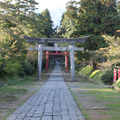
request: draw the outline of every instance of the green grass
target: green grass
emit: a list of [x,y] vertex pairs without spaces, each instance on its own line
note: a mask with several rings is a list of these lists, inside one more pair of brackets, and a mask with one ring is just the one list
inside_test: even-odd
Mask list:
[[0,83],[4,83],[4,84],[13,82],[17,80],[23,78],[21,77],[16,74],[11,76],[10,75],[0,76]]
[[84,75],[88,75],[92,70],[92,66],[89,66],[89,65],[85,67],[80,70],[79,73],[83,74]]
[[29,79],[25,79],[11,84],[8,85],[11,86],[15,86],[28,85],[34,85],[36,81],[37,82],[39,81],[35,80]]
[[[15,98],[19,97],[15,95],[17,94],[18,95],[22,94],[23,96],[26,92],[27,94],[27,90],[21,87],[14,86],[11,86],[7,87],[0,87],[0,94],[1,98],[0,96],[0,101],[13,101],[17,99]],[[1,95],[2,95],[2,96],[1,97]]]
[[[0,95],[10,95],[19,94],[23,94],[24,95],[27,91],[27,89],[21,85],[32,85],[36,84],[34,83],[38,81],[36,81],[31,79],[24,79],[24,80],[16,82],[12,84],[10,84],[6,87],[0,87]],[[3,99],[3,98],[2,97],[2,99]],[[1,99],[0,98],[0,100],[1,100]]]
[[21,87],[13,86],[10,86],[6,87],[0,87],[0,95],[4,94],[4,95],[9,93],[10,94],[20,94],[25,92],[26,90]]
[[107,101],[108,103],[105,105],[108,107],[113,108],[109,110],[106,110],[104,114],[107,115],[109,115],[109,120],[119,120],[120,118],[119,114],[120,112],[120,101],[119,103],[120,99],[120,93],[118,91],[114,90],[113,90],[110,88],[103,88],[105,89],[101,88],[83,87],[81,88],[89,91],[88,92],[84,92],[84,94],[91,95],[91,96],[95,96],[96,100],[96,101],[101,102]]

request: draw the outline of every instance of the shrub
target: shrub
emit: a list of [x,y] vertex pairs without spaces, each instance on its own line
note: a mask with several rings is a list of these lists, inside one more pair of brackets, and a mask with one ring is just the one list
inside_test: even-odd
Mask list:
[[113,72],[109,70],[108,69],[105,73],[105,75],[104,73],[101,77],[102,82],[104,82],[106,84],[112,84],[113,82]]
[[21,67],[19,62],[14,62],[14,63],[11,61],[7,62],[6,62],[5,68],[3,68],[3,71],[7,73],[9,75],[19,74],[18,73],[20,67]]
[[25,73],[23,68],[21,68],[18,73],[19,76],[23,77],[27,74]]
[[26,75],[31,75],[35,73],[36,71],[35,72],[35,67],[30,63],[26,62],[22,62],[21,64],[21,68],[19,70],[18,75],[22,77],[24,77]]
[[26,74],[27,75],[31,75],[35,73],[35,67],[30,63],[24,63],[23,65],[23,69]]

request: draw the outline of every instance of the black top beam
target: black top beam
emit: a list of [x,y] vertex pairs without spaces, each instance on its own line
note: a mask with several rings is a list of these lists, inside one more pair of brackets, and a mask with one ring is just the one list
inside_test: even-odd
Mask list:
[[63,38],[37,38],[25,36],[24,37],[27,41],[28,42],[33,42],[41,44],[46,43],[66,43],[73,44],[78,43],[82,43],[86,42],[86,40],[90,37],[88,36],[77,38],[73,38],[69,39]]

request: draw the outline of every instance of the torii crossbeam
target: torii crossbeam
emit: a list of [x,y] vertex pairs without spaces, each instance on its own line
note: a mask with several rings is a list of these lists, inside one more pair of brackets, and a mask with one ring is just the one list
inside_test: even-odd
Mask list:
[[[28,42],[35,42],[39,44],[38,46],[32,48],[31,46],[29,49],[30,50],[38,50],[38,72],[39,70],[38,74],[39,72],[38,77],[39,80],[41,76],[42,60],[42,52],[43,50],[48,51],[70,51],[70,55],[71,71],[71,80],[74,81],[75,81],[75,71],[74,56],[74,51],[82,51],[85,49],[83,48],[77,48],[73,45],[76,43],[82,43],[86,42],[86,40],[90,37],[88,36],[87,36],[79,38],[66,39],[60,38],[37,38],[24,36],[24,37],[27,41]],[[43,47],[43,43],[69,43],[69,47]]]

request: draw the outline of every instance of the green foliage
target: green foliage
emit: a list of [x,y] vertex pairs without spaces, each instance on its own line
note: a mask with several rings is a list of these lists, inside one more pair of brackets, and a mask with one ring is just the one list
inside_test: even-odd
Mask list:
[[81,0],[81,2],[78,2],[78,5],[81,5],[79,11],[78,10],[79,15],[79,19],[76,27],[77,29],[77,31],[79,35],[82,34],[92,34],[94,35],[105,34],[105,33],[112,36],[115,35],[116,35],[116,30],[120,29],[119,28],[119,22],[120,20],[118,16],[117,17],[116,3],[114,1],[110,1],[104,2],[101,0]]
[[[74,11],[71,9],[75,8],[77,8],[73,6],[71,2],[69,2],[67,7],[67,11],[62,15],[62,19],[60,24],[62,25],[59,27],[57,36],[59,37],[70,38],[70,35],[75,31],[75,27],[76,23],[74,18],[76,18],[74,17],[78,15],[77,14],[76,9],[73,13],[72,11]],[[71,15],[73,16],[70,16]]]
[[41,14],[40,12],[39,14],[35,13],[36,8],[37,10],[36,6],[38,3],[34,0],[29,0],[31,1],[25,0],[12,0],[14,1],[9,0],[5,0],[1,2],[0,3],[0,34],[0,75],[12,75],[17,74],[23,77],[26,75],[31,75],[36,72],[35,69],[37,69],[37,60],[38,56],[36,54],[30,55],[31,53],[27,50],[30,44],[32,46],[36,45],[32,43],[27,43],[23,37],[25,35],[31,36],[34,37],[41,37],[45,38],[46,37],[50,37],[54,35],[56,29],[52,29],[53,23],[51,19],[50,13],[49,13],[48,9],[44,10]]
[[108,47],[108,45],[104,39],[104,38],[99,35],[95,36],[96,35],[91,35],[84,45],[85,50],[88,49],[89,50],[93,50],[91,51],[97,50],[101,48]]
[[51,19],[50,13],[48,9],[45,9],[41,14],[43,17],[44,23],[45,23],[43,27],[42,25],[43,29],[42,27],[43,31],[42,34],[48,37],[48,38],[52,37],[53,33],[52,25],[53,26],[52,24],[53,22]]
[[117,10],[119,17],[120,15],[120,1],[118,1],[117,6]]
[[65,34],[65,28],[61,27],[58,27],[58,32],[56,36],[58,37],[56,38],[62,38],[63,36],[61,35]]
[[76,23],[75,22],[73,19],[66,16],[65,16],[64,20],[63,18],[62,26],[64,26],[65,32],[66,33],[61,35],[65,38],[70,38],[70,35],[74,32]]
[[[118,30],[120,29],[120,24],[119,26],[120,20],[117,11],[116,1],[112,0],[111,1],[107,0],[85,0],[77,1],[73,0],[69,2],[68,3],[66,9],[67,7],[67,9],[65,13],[63,14],[61,22],[60,35],[63,34],[63,38],[64,37],[70,38],[68,37],[76,38],[85,36],[89,35],[89,38],[84,45],[80,43],[78,44],[74,44],[78,47],[85,47],[83,48],[87,51],[85,52],[76,52],[75,58],[76,60],[76,62],[85,62],[91,61],[93,64],[94,71],[96,69],[96,65],[101,61],[101,62],[105,62],[108,56],[101,52],[99,54],[98,52],[94,53],[89,51],[95,51],[101,49],[99,48],[104,48],[109,47],[110,44],[109,43],[103,36],[103,35],[107,35],[116,37],[120,34],[118,34]],[[71,20],[75,23],[73,24],[68,24],[72,22],[69,21]],[[73,27],[75,29],[70,29]]]
[[103,34],[107,34],[111,36],[117,35],[116,32],[120,27],[119,25],[120,19],[117,15],[117,12],[115,6],[117,4],[113,3],[108,6],[109,2],[107,3],[106,3],[101,0],[91,0],[93,1],[87,0],[81,0],[81,2],[78,2],[78,6],[80,3],[80,7],[78,13],[78,21],[76,26],[76,30],[72,35],[71,33],[71,37],[77,37],[85,35],[90,35],[90,37],[85,46],[85,49],[92,50],[96,50],[102,47],[106,47],[107,46],[103,37],[100,36]]
[[[76,37],[80,37],[88,35],[90,36],[89,38],[84,45],[81,46],[85,48],[85,50],[90,51],[89,52],[89,55],[87,51],[85,54],[89,57],[85,57],[81,54],[76,54],[76,59],[81,59],[81,55],[82,56],[84,57],[84,61],[92,61],[94,70],[96,69],[96,65],[93,63],[97,63],[101,58],[103,59],[105,58],[105,54],[103,53],[96,53],[96,56],[94,53],[90,52],[91,51],[99,50],[100,48],[104,48],[109,46],[107,41],[106,41],[102,35],[104,34],[105,35],[113,36],[117,37],[117,30],[119,30],[120,28],[120,24],[119,26],[120,19],[118,16],[116,8],[116,2],[113,0],[112,1],[106,0],[107,1],[99,0],[81,0],[81,1],[77,3],[79,7],[78,8],[78,17],[75,19],[77,20],[76,29],[71,35],[71,37],[75,38]],[[104,61],[105,63],[105,60],[101,60]],[[77,46],[79,46],[78,43]]]
[[22,63],[22,66],[23,70],[26,74],[27,75],[31,75],[35,73],[35,67],[30,63]]
[[6,67],[4,69],[3,67],[3,72],[4,72],[10,75],[15,74],[17,74],[20,67],[20,63],[16,62],[17,63],[14,63],[10,61],[6,63]]
[[108,84],[112,84],[113,82],[113,72],[109,70],[108,69],[105,73],[105,75],[104,73],[101,77],[102,82],[106,84],[107,83]]

